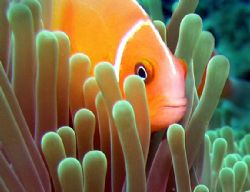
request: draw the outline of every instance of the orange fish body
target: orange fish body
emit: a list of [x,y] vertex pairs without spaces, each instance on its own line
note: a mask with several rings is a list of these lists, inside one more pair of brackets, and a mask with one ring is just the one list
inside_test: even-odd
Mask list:
[[92,62],[91,74],[93,74],[93,70],[96,64],[102,61],[108,61],[114,65],[115,70],[121,89],[124,81],[127,76],[132,74],[136,74],[143,78],[145,83],[149,107],[152,131],[156,131],[163,128],[166,128],[169,124],[177,122],[183,117],[186,108],[185,87],[185,71],[177,58],[174,57],[161,39],[159,34],[145,12],[135,0],[129,0],[125,1],[117,0],[61,0],[59,5],[55,5],[54,18],[52,24],[52,28],[56,30],[62,30],[67,33],[71,41],[72,49],[72,53],[83,52],[89,56]]

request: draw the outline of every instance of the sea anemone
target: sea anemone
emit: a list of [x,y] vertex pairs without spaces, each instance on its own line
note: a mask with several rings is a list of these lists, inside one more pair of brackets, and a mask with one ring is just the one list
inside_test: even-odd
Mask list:
[[[24,0],[20,2],[11,2],[4,0],[0,0],[0,42],[0,106],[0,176],[0,191],[140,191],[176,191],[180,192],[195,191],[242,191],[250,188],[250,181],[249,174],[250,166],[249,147],[250,137],[244,133],[237,133],[228,126],[218,130],[206,131],[218,103],[229,72],[229,61],[223,56],[217,55],[210,59],[214,46],[214,39],[210,32],[202,31],[202,20],[198,15],[192,14],[198,3],[197,1],[180,1],[166,30],[165,24],[159,21],[154,22],[164,40],[177,57],[183,59],[188,65],[188,71],[186,79],[186,90],[188,101],[188,108],[182,121],[172,125],[165,130],[150,134],[150,124],[148,107],[144,82],[137,76],[129,76],[124,83],[124,91],[119,89],[113,67],[110,63],[102,62],[95,68],[94,76],[90,78],[89,71],[92,59],[83,53],[78,53],[70,56],[70,41],[65,33],[48,31],[51,14],[51,1],[41,1],[42,6],[36,0]],[[197,93],[206,65],[207,69],[204,88],[200,99]]]

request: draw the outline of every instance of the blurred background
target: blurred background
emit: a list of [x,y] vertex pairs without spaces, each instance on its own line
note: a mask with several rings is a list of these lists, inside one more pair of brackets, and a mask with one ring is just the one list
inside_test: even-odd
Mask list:
[[[215,36],[215,54],[221,54],[226,56],[230,62],[230,76],[229,78],[232,85],[231,95],[227,98],[223,98],[220,103],[216,115],[220,114],[221,121],[217,126],[229,125],[236,129],[244,129],[250,131],[250,0],[200,0],[196,13],[202,17],[203,21],[203,30],[209,31]],[[160,3],[156,6],[162,7],[162,14],[155,15],[155,18],[162,20],[167,24],[172,14],[172,10],[174,10],[178,2],[174,0],[163,0],[161,1],[154,1]],[[143,4],[144,0],[138,0]],[[214,118],[218,120],[218,117]]]

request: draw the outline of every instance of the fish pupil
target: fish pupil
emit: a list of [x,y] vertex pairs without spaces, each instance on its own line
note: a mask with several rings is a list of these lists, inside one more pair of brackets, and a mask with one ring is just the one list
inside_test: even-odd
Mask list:
[[147,73],[146,69],[142,66],[139,66],[137,70],[137,75],[140,76],[144,81],[147,77]]

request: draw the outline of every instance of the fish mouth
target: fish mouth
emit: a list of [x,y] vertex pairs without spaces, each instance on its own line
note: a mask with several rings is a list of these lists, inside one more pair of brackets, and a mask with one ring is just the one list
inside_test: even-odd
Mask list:
[[184,97],[183,99],[177,101],[171,102],[169,104],[169,102],[158,106],[158,114],[161,111],[167,110],[180,111],[180,112],[182,111],[186,111],[187,103],[187,101]]
[[179,110],[183,109],[184,111],[186,109],[186,105],[184,104],[182,105],[165,105],[159,108],[162,110],[167,109],[172,109],[175,110],[173,109]]
[[171,109],[179,109],[186,108],[187,104],[187,99],[184,97],[180,97],[182,98],[173,98],[169,99],[161,98],[157,100],[155,100],[150,104],[152,104],[151,108],[154,109],[155,112],[158,112],[158,110]]
[[164,105],[160,107],[159,106],[158,113],[163,113],[161,112],[166,113],[163,111],[165,111],[171,115],[171,113],[176,113],[180,114],[185,113],[187,105],[185,104],[176,105],[170,104],[172,105]]
[[154,105],[153,113],[150,113],[151,124],[152,126],[152,131],[157,131],[166,128],[171,124],[179,122],[183,117],[186,111],[187,105],[187,100],[186,98],[182,98],[178,99],[174,98],[176,99],[167,100],[167,101],[158,102],[158,105]]
[[167,103],[162,105],[162,107],[173,108],[179,108],[186,107],[187,103],[187,99],[183,97],[184,98],[173,99],[169,100],[171,99],[168,99]]

